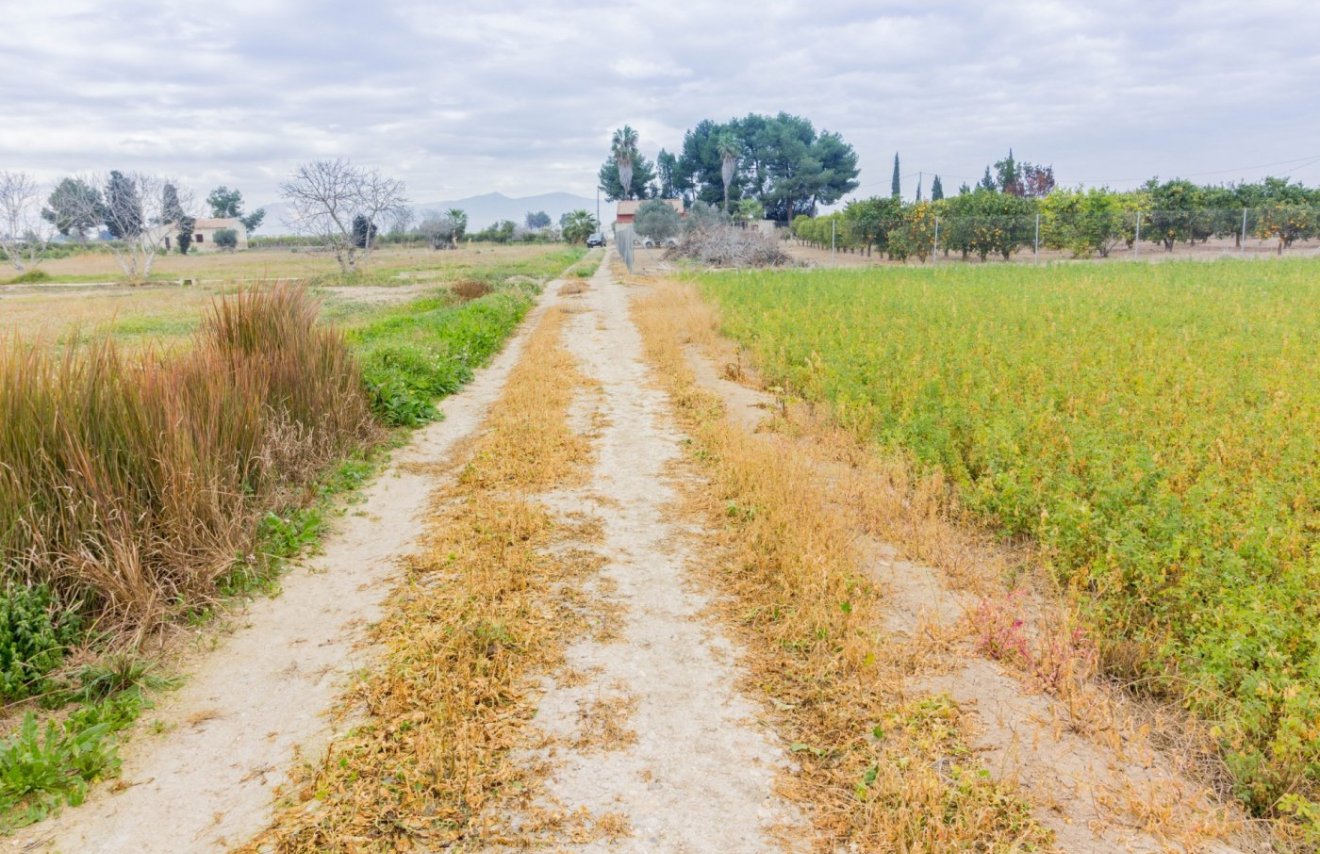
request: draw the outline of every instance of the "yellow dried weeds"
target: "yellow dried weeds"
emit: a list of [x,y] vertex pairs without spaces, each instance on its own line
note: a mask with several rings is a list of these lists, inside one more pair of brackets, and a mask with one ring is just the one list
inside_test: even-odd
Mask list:
[[557,554],[553,544],[573,533],[573,524],[559,524],[530,494],[573,482],[588,461],[589,445],[566,426],[568,406],[583,380],[560,344],[563,314],[552,307],[535,330],[458,478],[435,497],[422,549],[409,563],[406,581],[393,595],[373,638],[385,652],[382,662],[355,686],[345,705],[364,704],[368,719],[332,745],[320,767],[310,768],[271,827],[243,851],[390,851],[516,840],[524,829],[500,827],[489,806],[500,798],[528,798],[534,787],[533,770],[517,766],[508,756],[536,707],[531,678],[558,665],[566,639],[584,628],[584,618],[573,602],[578,580],[597,565],[571,552]]

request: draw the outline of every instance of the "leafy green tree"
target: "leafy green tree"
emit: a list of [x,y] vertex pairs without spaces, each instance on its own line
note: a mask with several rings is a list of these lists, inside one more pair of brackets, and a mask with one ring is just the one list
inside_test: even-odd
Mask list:
[[165,223],[178,223],[185,215],[177,188],[174,184],[166,182],[163,188],[162,195],[162,218]]
[[220,229],[215,232],[214,241],[216,246],[223,250],[232,251],[236,249],[238,244],[238,237],[236,229]]
[[1171,253],[1175,243],[1193,241],[1195,215],[1202,206],[1203,194],[1202,189],[1188,180],[1177,179],[1160,183],[1153,177],[1144,187],[1151,200],[1151,209],[1144,222],[1142,229],[1143,237],[1149,241],[1162,244]]
[[923,263],[931,256],[934,246],[936,210],[933,204],[928,201],[903,206],[901,223],[889,233],[887,251],[890,258],[896,260],[904,260],[915,255]]
[[678,189],[676,183],[678,167],[678,157],[662,148],[657,156],[655,166],[659,184],[658,192],[660,198],[670,199],[678,197]]
[[630,180],[630,186],[625,190],[620,180],[618,165],[613,158],[607,159],[602,165],[598,174],[599,186],[608,201],[617,201],[627,199],[644,199],[648,197],[648,185],[653,184],[655,176],[654,167],[648,159],[639,154],[632,161]]
[[691,191],[694,201],[721,205],[724,195],[724,158],[718,146],[724,134],[733,135],[741,154],[728,186],[730,199],[752,197],[763,203],[768,217],[787,224],[799,213],[811,215],[819,204],[832,204],[857,187],[857,154],[837,133],[818,132],[808,120],[782,112],[777,116],[752,115],[721,124],[706,119],[685,134],[676,180],[679,189]]
[[116,170],[110,172],[104,195],[106,215],[105,224],[112,237],[119,240],[132,239],[142,234],[145,224],[142,203],[137,184],[132,178]]
[[242,192],[236,189],[232,190],[223,185],[212,190],[206,199],[211,211],[211,216],[215,218],[239,218],[242,214]]
[[454,224],[453,238],[455,245],[464,238],[468,224],[468,215],[462,209],[452,208],[445,211],[445,216],[449,218]]
[[891,197],[895,199],[901,199],[901,187],[900,164],[899,153],[895,152],[894,158],[891,185]]
[[935,175],[931,187],[931,201],[933,202],[942,200],[945,197],[940,177],[939,175]]
[[1023,186],[1021,168],[1015,159],[1011,147],[1006,158],[994,163],[997,188],[1002,193],[1014,196],[1023,196],[1025,192]]
[[1040,202],[1042,243],[1050,248],[1067,249],[1077,258],[1091,257],[1094,253],[1106,258],[1115,246],[1124,241],[1126,233],[1124,225],[1127,217],[1124,195],[1105,188],[1084,190],[1057,189]]
[[843,210],[843,220],[849,224],[849,233],[857,239],[859,249],[864,249],[869,256],[875,248],[884,251],[888,248],[888,233],[902,223],[902,201],[891,197],[873,197],[867,199],[849,202]]
[[261,225],[264,221],[266,213],[263,207],[256,210],[249,214],[239,217],[249,235],[255,232]]
[[1032,201],[1015,196],[979,188],[973,192],[944,200],[939,209],[941,216],[941,240],[945,248],[960,252],[965,260],[973,252],[983,261],[992,253],[1000,254],[1007,261],[1018,248],[1034,239],[1034,205]]
[[104,206],[100,190],[85,180],[73,177],[66,177],[55,186],[47,200],[47,205],[41,212],[41,217],[54,226],[59,233],[67,237],[71,236],[80,241],[85,240],[89,230],[94,230],[103,222]]
[[634,230],[639,236],[661,242],[677,235],[681,225],[681,215],[667,202],[653,198],[642,203],[638,208],[634,222]]
[[357,214],[352,221],[352,237],[354,246],[360,249],[366,249],[375,243],[378,230],[376,224],[363,214]]
[[599,225],[595,217],[589,211],[578,209],[568,213],[562,221],[563,226],[562,231],[565,240],[572,244],[583,243],[589,237],[598,231]]
[[765,218],[765,212],[764,207],[756,198],[744,198],[739,201],[738,205],[733,214],[733,219],[739,222],[748,223],[758,221]]
[[191,217],[185,215],[176,220],[177,228],[177,246],[178,252],[182,255],[187,255],[193,242],[196,222],[195,218]]
[[265,213],[264,208],[260,208],[248,215],[243,214],[243,199],[241,191],[223,185],[211,191],[207,198],[207,203],[211,210],[212,217],[237,219],[241,221],[249,234],[254,233],[264,221]]
[[544,211],[538,212],[527,212],[525,219],[525,224],[527,229],[533,231],[544,229],[549,227],[552,223],[551,217]]

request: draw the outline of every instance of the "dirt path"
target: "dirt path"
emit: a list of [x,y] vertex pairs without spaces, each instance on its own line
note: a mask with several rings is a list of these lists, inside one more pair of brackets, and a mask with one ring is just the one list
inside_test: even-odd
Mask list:
[[[196,668],[183,688],[163,698],[159,709],[146,714],[125,748],[122,777],[111,784],[96,787],[88,801],[3,842],[9,850],[76,852],[208,852],[224,850],[246,840],[270,822],[273,795],[298,756],[314,757],[332,737],[325,715],[340,694],[347,676],[368,663],[359,645],[364,627],[380,617],[380,605],[398,576],[397,561],[411,552],[420,527],[417,520],[437,482],[421,463],[443,462],[455,444],[475,430],[520,356],[526,336],[525,330],[464,390],[444,402],[445,419],[416,433],[324,544],[323,553],[284,579],[281,596],[257,601],[236,617],[239,628],[197,658]],[[543,306],[535,310],[523,330],[532,328]]]
[[597,464],[585,488],[550,495],[547,500],[557,511],[592,514],[601,521],[601,541],[573,544],[596,551],[607,561],[586,591],[612,615],[607,626],[568,648],[566,667],[546,681],[525,762],[550,768],[544,792],[557,809],[613,817],[621,833],[609,840],[573,846],[570,840],[546,840],[567,850],[763,852],[775,848],[774,831],[796,824],[797,816],[772,792],[776,770],[787,764],[786,751],[756,720],[758,708],[734,689],[738,679],[737,653],[706,612],[710,601],[688,579],[687,531],[677,517],[670,465],[680,457],[683,438],[670,421],[666,395],[650,385],[639,336],[628,313],[629,294],[602,265],[585,293],[571,298],[572,321],[565,331],[566,345],[597,392],[582,399],[574,414],[580,430],[593,430]]

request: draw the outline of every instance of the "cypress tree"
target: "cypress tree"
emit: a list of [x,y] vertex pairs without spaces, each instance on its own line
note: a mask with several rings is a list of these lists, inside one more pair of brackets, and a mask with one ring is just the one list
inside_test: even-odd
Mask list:
[[934,178],[931,189],[931,201],[937,201],[944,199],[944,193],[940,177],[937,174]]
[[894,159],[891,193],[892,198],[898,199],[901,198],[900,169],[899,156],[896,151]]

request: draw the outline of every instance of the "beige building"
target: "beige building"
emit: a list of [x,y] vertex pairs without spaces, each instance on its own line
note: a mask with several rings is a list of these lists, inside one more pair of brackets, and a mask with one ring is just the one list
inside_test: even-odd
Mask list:
[[[207,252],[218,251],[220,247],[215,242],[216,232],[227,229],[233,230],[237,236],[236,250],[240,251],[248,249],[248,237],[246,228],[238,218],[198,218],[195,222],[190,252]],[[170,225],[162,236],[163,248],[167,251],[173,251],[177,249],[178,234],[177,227]]]
[[[631,225],[634,221],[638,208],[648,200],[621,200],[617,202],[615,227],[623,225]],[[660,199],[677,211],[681,217],[687,217],[681,199]]]

